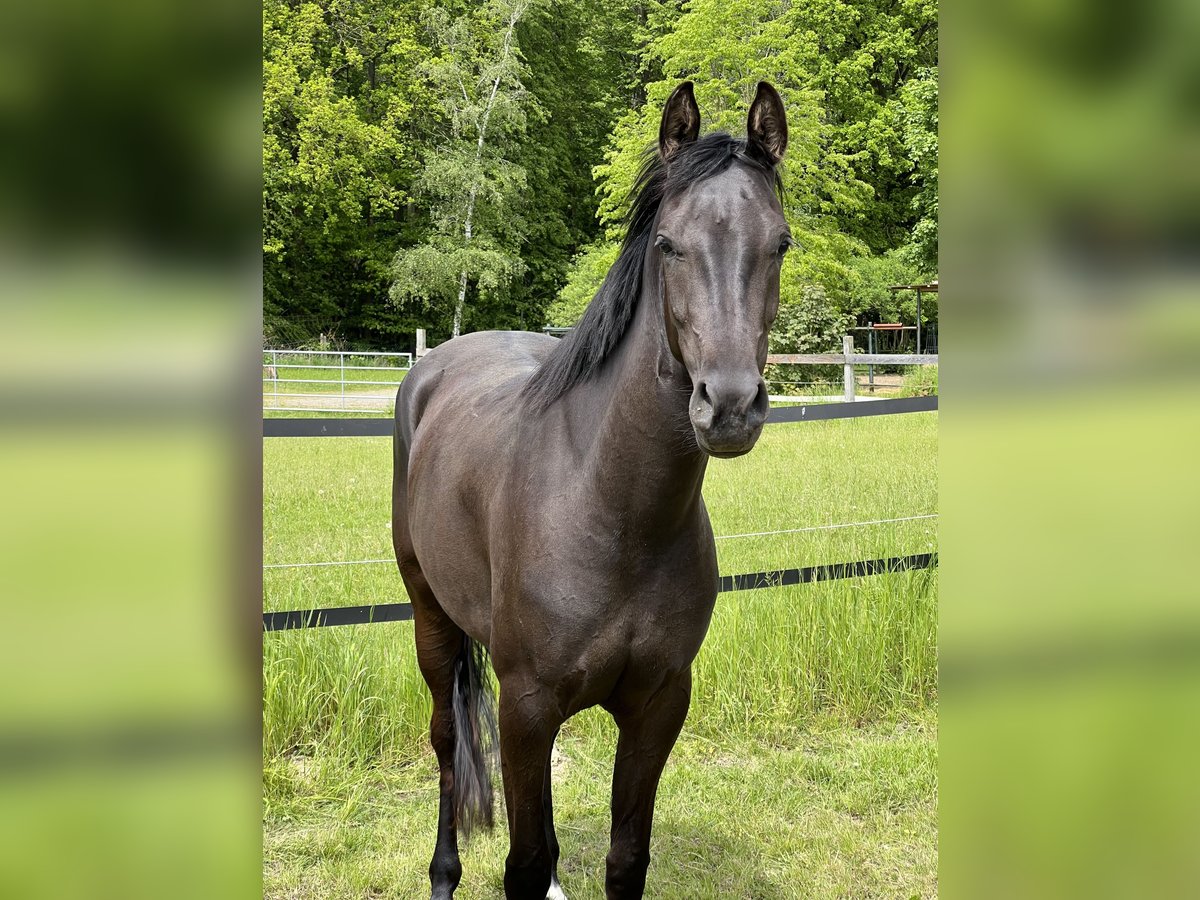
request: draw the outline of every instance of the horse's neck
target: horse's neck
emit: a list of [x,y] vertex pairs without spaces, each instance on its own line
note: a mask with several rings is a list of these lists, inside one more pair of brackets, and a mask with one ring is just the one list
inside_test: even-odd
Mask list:
[[661,304],[650,291],[644,291],[634,318],[605,375],[596,384],[592,399],[601,410],[598,430],[587,460],[588,473],[605,493],[605,502],[616,504],[628,528],[669,538],[672,531],[695,524],[707,458],[697,447],[688,416],[691,385],[684,368],[668,353],[663,336]]

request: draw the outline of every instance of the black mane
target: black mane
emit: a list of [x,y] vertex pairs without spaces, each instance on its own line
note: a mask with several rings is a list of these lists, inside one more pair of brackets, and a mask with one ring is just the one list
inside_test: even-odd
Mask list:
[[535,408],[545,409],[576,385],[596,375],[630,327],[642,288],[643,267],[657,213],[663,201],[686,190],[690,185],[724,171],[737,159],[770,175],[777,193],[783,192],[779,173],[768,163],[747,149],[747,142],[716,131],[679,148],[668,164],[664,163],[655,148],[648,151],[631,192],[626,235],[617,260],[579,322],[564,338],[529,380],[521,392]]

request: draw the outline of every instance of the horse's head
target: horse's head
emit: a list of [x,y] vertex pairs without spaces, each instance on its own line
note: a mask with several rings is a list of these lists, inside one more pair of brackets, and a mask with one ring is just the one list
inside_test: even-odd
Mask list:
[[760,83],[748,117],[746,148],[719,171],[691,181],[687,167],[704,165],[697,141],[701,121],[690,81],[675,89],[663,110],[658,151],[668,170],[667,184],[686,182],[686,189],[667,192],[659,211],[651,253],[657,254],[667,340],[673,355],[687,370],[693,384],[688,413],[700,448],[712,456],[733,457],[749,451],[756,443],[770,407],[762,374],[767,357],[768,333],[778,309],[781,259],[793,243],[776,193],[775,167],[782,158],[787,144],[787,126],[782,100],[772,85]]

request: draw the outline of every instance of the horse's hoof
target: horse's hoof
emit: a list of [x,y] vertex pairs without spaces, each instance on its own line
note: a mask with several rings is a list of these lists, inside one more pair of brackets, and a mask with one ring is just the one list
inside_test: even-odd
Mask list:
[[546,900],[568,900],[560,885],[556,877],[552,879]]

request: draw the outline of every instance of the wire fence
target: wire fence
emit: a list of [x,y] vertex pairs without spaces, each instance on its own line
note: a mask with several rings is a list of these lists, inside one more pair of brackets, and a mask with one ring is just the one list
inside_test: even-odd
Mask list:
[[[871,526],[912,521],[933,519],[938,517],[938,513],[927,513],[893,518],[811,526],[796,528],[715,536],[714,540],[718,541],[795,534]],[[393,557],[377,559],[351,560],[263,564],[264,570],[366,565],[396,563]]]

